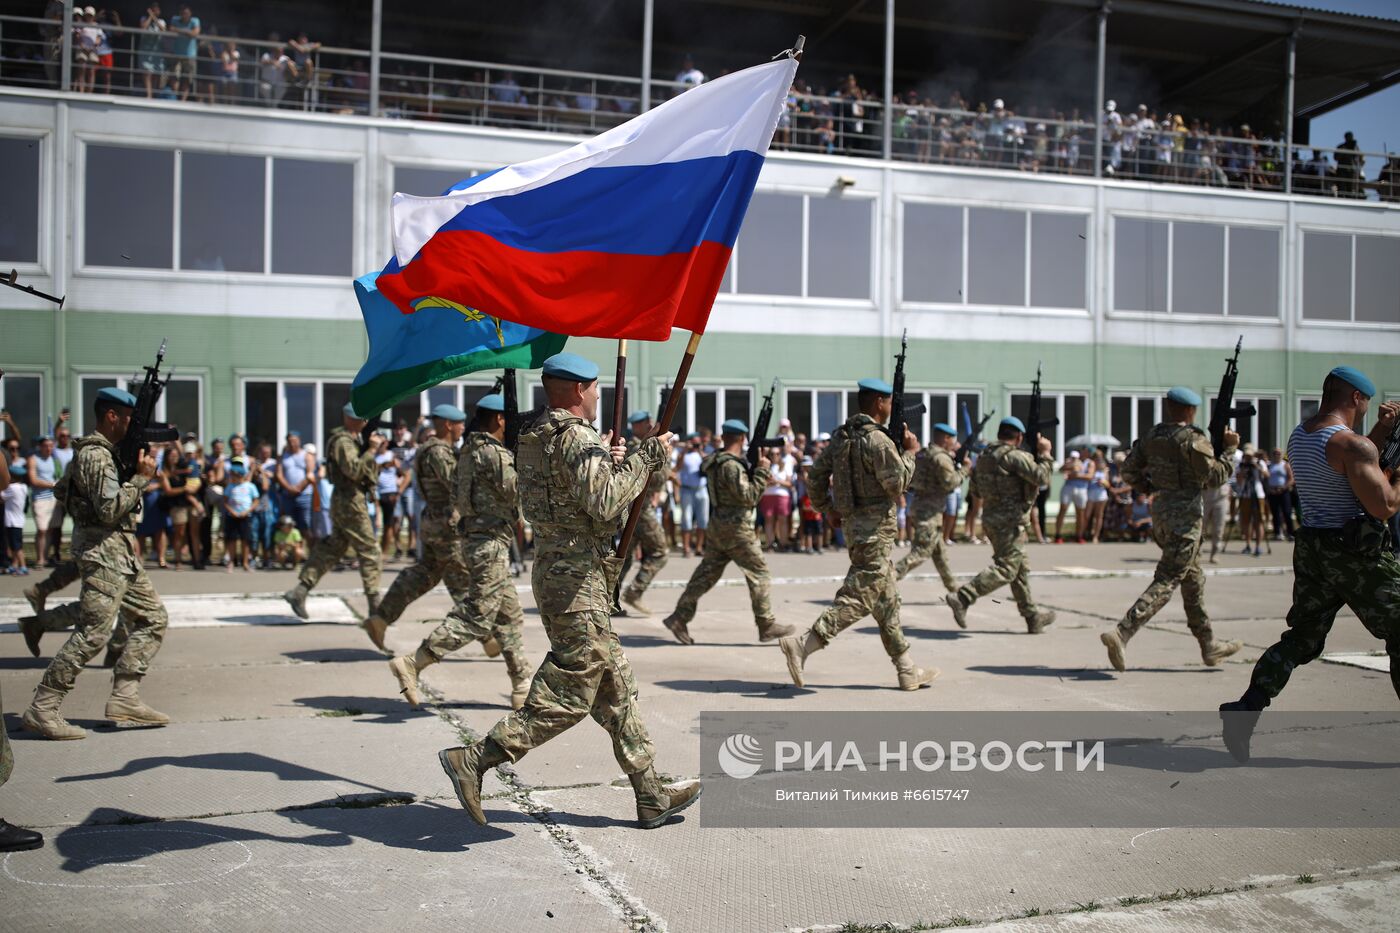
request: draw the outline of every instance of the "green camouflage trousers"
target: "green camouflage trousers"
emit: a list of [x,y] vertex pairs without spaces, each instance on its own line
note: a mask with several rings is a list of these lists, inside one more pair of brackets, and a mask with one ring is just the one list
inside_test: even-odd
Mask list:
[[1361,556],[1328,535],[1300,528],[1295,539],[1293,604],[1286,619],[1287,628],[1278,642],[1265,651],[1254,667],[1250,683],[1272,698],[1281,693],[1295,667],[1319,658],[1336,615],[1343,605],[1350,607],[1370,633],[1384,642],[1390,661],[1390,675],[1394,689],[1400,697],[1400,566],[1394,554],[1386,550],[1378,557]]
[[[81,616],[81,602],[73,601],[45,611],[39,619],[40,630],[47,633],[66,630],[75,627]],[[129,638],[132,617],[124,605],[119,611],[116,624],[108,644],[108,650],[118,655],[123,652]]]
[[983,526],[993,551],[993,563],[957,591],[958,598],[966,606],[970,606],[979,598],[1009,584],[1019,611],[1023,617],[1030,618],[1038,611],[1030,592],[1028,564],[1025,547],[1027,539],[1024,521],[1019,516],[1014,524],[989,520],[984,516]]
[[899,618],[901,602],[897,589],[894,568],[889,558],[898,526],[893,510],[878,507],[858,510],[843,518],[842,523],[851,566],[830,607],[821,614],[811,630],[824,644],[828,644],[841,632],[866,616],[873,616],[878,626],[883,646],[889,656],[895,658],[905,653],[909,647],[901,628]]
[[753,527],[719,520],[712,522],[708,530],[704,556],[688,582],[674,610],[674,616],[683,622],[689,623],[696,614],[699,599],[716,585],[731,560],[744,572],[755,622],[760,626],[776,621],[771,604],[771,577]]
[[43,580],[38,582],[34,587],[42,597],[46,598],[50,595],[63,589],[79,579],[79,569],[75,560],[68,560],[56,567],[50,575]]
[[474,535],[461,544],[460,551],[468,576],[462,597],[454,596],[455,605],[448,615],[424,641],[423,646],[439,660],[471,642],[494,634],[509,662],[512,655],[522,654],[521,630],[523,623],[523,613],[510,571],[508,542],[496,536]]
[[896,579],[901,580],[930,557],[945,587],[951,592],[956,590],[957,582],[947,562],[947,549],[943,534],[943,511],[931,514],[917,513],[913,542],[910,552],[896,564]]
[[1202,520],[1173,522],[1158,514],[1154,519],[1153,538],[1162,551],[1152,582],[1130,608],[1116,629],[1124,644],[1145,624],[1166,605],[1175,589],[1180,587],[1189,629],[1200,640],[1210,640],[1213,636],[1203,599],[1205,578],[1199,564],[1202,528]]
[[[577,571],[583,560],[562,561],[538,555],[532,571],[532,581],[551,649],[534,675],[524,707],[499,721],[488,735],[513,761],[591,715],[611,736],[615,758],[623,771],[630,774],[642,771],[652,764],[653,748],[638,708],[636,682],[617,636],[612,629],[608,602],[622,564],[619,558],[594,558],[595,568],[581,581],[575,574],[561,573],[552,579],[556,563],[570,563]],[[578,608],[591,601],[595,608]]]
[[167,612],[143,568],[120,570],[85,555],[79,562],[82,584],[75,632],[58,651],[42,678],[43,685],[65,693],[72,689],[82,668],[108,644],[120,611],[127,617],[127,642],[116,665],[115,675],[144,676],[161,646],[167,625]]
[[644,593],[658,573],[667,564],[668,556],[667,545],[664,531],[654,508],[644,508],[635,531],[635,540],[641,551],[641,560],[639,569],[626,590],[627,598],[638,599]]
[[[5,785],[13,771],[13,756],[7,730],[0,723],[0,786]],[[3,709],[3,701],[0,697],[0,709]]]
[[309,590],[348,553],[352,552],[359,561],[359,570],[366,595],[378,595],[380,579],[380,549],[362,494],[347,495],[338,492],[332,497],[331,514],[333,529],[330,536],[319,541],[312,550],[299,575],[299,583]]
[[443,581],[454,603],[461,603],[466,597],[471,578],[462,559],[460,536],[448,526],[446,519],[430,518],[425,514],[420,524],[420,538],[422,545],[422,558],[399,574],[379,604],[377,615],[387,623],[392,624],[398,619],[410,604],[431,590],[439,581]]

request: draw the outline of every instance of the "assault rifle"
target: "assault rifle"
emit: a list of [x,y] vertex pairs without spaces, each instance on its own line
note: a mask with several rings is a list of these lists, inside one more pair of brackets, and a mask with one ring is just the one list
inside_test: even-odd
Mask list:
[[1026,446],[1034,458],[1038,455],[1038,446],[1042,428],[1056,427],[1059,423],[1059,418],[1042,419],[1041,365],[1038,361],[1036,378],[1032,384],[1032,390],[1025,437]]
[[1218,458],[1226,450],[1224,435],[1231,420],[1240,417],[1252,417],[1256,412],[1254,406],[1248,403],[1233,407],[1233,399],[1238,372],[1237,365],[1242,343],[1242,336],[1238,339],[1233,358],[1226,359],[1226,368],[1209,424],[1209,433],[1215,454]]
[[905,375],[905,365],[907,353],[907,327],[902,334],[900,351],[896,356],[896,366],[893,379],[893,390],[891,414],[886,429],[889,436],[894,442],[898,451],[904,451],[904,435],[907,423],[910,419],[922,417],[926,409],[922,403],[912,406],[907,406],[904,397]]
[[954,455],[955,465],[962,466],[968,454],[978,442],[985,425],[995,413],[994,408],[979,420],[959,446]]
[[501,376],[497,377],[489,394],[502,394],[504,403],[505,425],[504,445],[513,452],[517,450],[521,430],[524,425],[534,421],[544,410],[544,406],[537,407],[523,414],[519,411],[518,390],[515,369],[505,369]]
[[179,439],[178,429],[173,425],[154,421],[156,406],[170,378],[161,379],[160,370],[166,348],[167,342],[163,339],[159,347],[154,365],[143,367],[145,372],[126,434],[116,447],[121,481],[128,481],[137,474],[141,455],[149,450],[149,444],[175,441]]
[[757,420],[754,424],[746,454],[749,475],[752,480],[758,468],[759,460],[764,450],[774,447],[784,447],[788,441],[785,437],[770,438],[766,437],[773,416],[773,399],[776,392],[777,379],[773,379],[769,394],[764,398]]
[[1383,471],[1392,471],[1400,466],[1400,419],[1397,419],[1380,451],[1380,466]]

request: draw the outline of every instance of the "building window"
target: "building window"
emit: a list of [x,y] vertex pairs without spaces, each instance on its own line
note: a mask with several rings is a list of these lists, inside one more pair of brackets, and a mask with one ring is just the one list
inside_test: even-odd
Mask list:
[[794,434],[805,434],[809,440],[822,433],[832,432],[857,410],[856,393],[833,389],[790,389],[785,390],[784,412],[786,417],[791,421]]
[[[1255,415],[1231,419],[1230,426],[1240,435],[1240,445],[1252,444],[1261,451],[1267,452],[1280,444],[1279,424],[1280,404],[1278,398],[1262,397],[1243,397],[1237,395],[1233,401],[1236,406],[1247,404],[1254,406]],[[1206,419],[1208,424],[1214,412],[1218,400],[1216,396],[1211,396],[1209,400],[1209,414]]]
[[354,220],[354,166],[348,163],[276,158],[272,160],[272,273],[352,276]]
[[[22,445],[30,445],[35,437],[48,432],[51,427],[43,412],[42,377],[36,374],[29,374],[6,372],[4,378],[0,380],[0,407],[10,415],[19,431]],[[0,432],[6,440],[13,436],[8,423],[0,423]]]
[[263,273],[265,264],[264,248],[266,167],[267,159],[262,157],[184,151],[180,158],[180,247],[179,268],[204,271]]
[[[1086,432],[1087,418],[1087,396],[1083,394],[1042,392],[1042,420],[1059,419],[1057,426],[1044,428],[1041,433],[1052,439],[1054,445],[1052,453],[1058,459],[1062,458],[1068,440]],[[1029,413],[1031,398],[1029,393],[1013,393],[1011,397],[1011,413],[1029,426]]]
[[41,139],[36,137],[0,137],[0,178],[4,178],[6,187],[5,220],[0,225],[0,261],[12,263],[37,263],[39,258],[39,220],[41,213],[40,161],[43,147]]
[[427,197],[440,196],[463,181],[479,174],[477,169],[446,169],[397,165],[393,168],[393,184],[395,192]]
[[834,299],[870,300],[872,284],[872,237],[875,200],[869,198],[758,192],[752,198],[720,292]]
[[1087,215],[1059,212],[904,203],[903,210],[903,301],[914,302],[998,306],[1084,309],[1087,260]]
[[[671,426],[672,430],[682,435],[706,429],[718,436],[723,421],[732,418],[740,419],[752,429],[752,405],[753,391],[750,387],[691,386],[687,385],[678,404],[676,414]],[[654,418],[659,418],[662,405],[661,391],[658,387],[656,409],[652,413]],[[774,423],[770,428],[770,433],[777,429]]]
[[1400,323],[1400,237],[1344,234],[1307,231],[1304,235],[1303,278],[1303,317],[1308,320],[1325,321],[1350,321],[1370,323]]
[[[943,422],[956,429],[960,439],[965,437],[968,431],[975,428],[981,417],[981,393],[974,390],[910,390],[905,393],[910,404],[924,403],[926,410],[924,416],[910,423],[909,427],[921,438],[921,442],[927,444],[932,437],[933,425]],[[983,437],[988,435],[984,428]]]
[[1114,217],[1113,308],[1118,311],[1245,317],[1278,318],[1281,232],[1277,229],[1207,223]]
[[[156,405],[155,420],[173,424],[181,434],[192,432],[202,440],[202,379],[195,377],[176,377],[171,378]],[[113,387],[120,388],[135,394],[139,392],[143,381],[138,378],[101,375],[83,375],[80,381],[80,405],[72,420],[76,425],[74,433],[86,433],[93,430],[93,409],[99,389]],[[8,374],[4,381],[9,382]]]
[[174,181],[175,155],[174,151],[89,144],[86,148],[84,200],[84,264],[90,266],[163,269],[173,269]]
[[1314,417],[1320,409],[1320,397],[1301,397],[1298,402],[1298,422],[1300,423]]
[[1128,449],[1153,426],[1162,420],[1162,401],[1165,393],[1150,394],[1110,395],[1109,406],[1110,411],[1109,431],[1119,442],[1122,449]]

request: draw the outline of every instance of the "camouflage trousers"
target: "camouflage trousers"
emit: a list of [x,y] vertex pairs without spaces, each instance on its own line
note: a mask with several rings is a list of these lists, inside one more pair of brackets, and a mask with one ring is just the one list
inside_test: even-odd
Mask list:
[[1001,520],[991,520],[989,516],[983,518],[983,526],[993,552],[993,563],[957,591],[958,598],[966,606],[970,606],[979,598],[1009,584],[1019,612],[1024,618],[1030,618],[1038,611],[1031,594],[1028,563],[1025,547],[1027,541],[1025,521],[1019,517],[1012,523]]
[[62,563],[47,577],[36,584],[34,588],[41,596],[45,598],[77,581],[80,575],[77,562],[71,559]]
[[1125,643],[1167,604],[1176,588],[1180,587],[1189,629],[1198,640],[1209,641],[1214,637],[1204,603],[1204,574],[1199,565],[1199,555],[1201,544],[1201,525],[1199,521],[1175,527],[1159,515],[1154,518],[1153,537],[1162,551],[1152,582],[1129,609],[1117,628],[1120,639]]
[[167,625],[166,611],[145,570],[128,558],[124,568],[85,555],[78,562],[82,580],[75,631],[58,651],[42,678],[43,685],[65,693],[72,689],[82,668],[108,644],[120,612],[127,617],[128,639],[115,668],[115,675],[144,676],[161,646]]
[[869,508],[856,511],[842,519],[842,524],[851,566],[830,607],[821,614],[811,630],[824,645],[829,644],[839,633],[869,615],[874,617],[886,653],[892,658],[899,657],[909,649],[899,621],[901,602],[896,586],[895,572],[890,556],[898,525],[893,509]]
[[635,531],[635,540],[641,551],[641,559],[638,571],[626,589],[627,598],[637,599],[643,594],[668,560],[667,543],[663,529],[654,508],[644,508]]
[[775,621],[771,600],[771,576],[752,525],[715,520],[709,526],[704,556],[688,582],[673,612],[675,618],[687,623],[694,619],[700,598],[717,584],[729,562],[733,561],[744,573],[756,624],[761,626]]
[[356,492],[353,496],[337,492],[332,498],[331,512],[333,527],[332,534],[318,542],[311,552],[299,575],[299,583],[309,590],[349,552],[359,560],[359,569],[365,595],[378,595],[380,580],[380,549],[362,494]]
[[947,561],[947,548],[943,535],[943,510],[932,514],[916,513],[913,517],[916,522],[911,550],[895,565],[896,579],[901,580],[926,560],[931,559],[946,589],[951,592],[956,591],[957,583]]
[[[45,611],[38,619],[41,631],[47,633],[75,628],[81,616],[81,601],[73,601]],[[129,638],[133,618],[124,605],[118,612],[117,621],[107,645],[109,651],[115,655],[123,652]]]
[[[14,761],[7,730],[0,723],[0,787],[7,782],[13,771]],[[0,697],[0,709],[3,709],[3,699]]]
[[400,573],[380,602],[377,614],[387,623],[392,624],[400,617],[410,604],[428,592],[440,581],[444,582],[454,604],[462,602],[466,597],[470,582],[470,575],[462,559],[461,538],[449,527],[445,518],[429,518],[426,512],[420,523],[421,559]]
[[1337,612],[1345,605],[1352,609],[1370,634],[1383,641],[1389,658],[1391,683],[1400,697],[1400,563],[1388,549],[1377,556],[1362,556],[1344,546],[1335,536],[1304,528],[1298,530],[1295,540],[1293,604],[1286,619],[1287,628],[1278,642],[1265,651],[1254,667],[1250,683],[1269,697],[1275,697],[1284,689],[1294,668],[1320,657]]
[[439,660],[471,642],[494,634],[509,664],[515,665],[524,654],[521,636],[523,613],[510,572],[508,541],[496,536],[474,535],[459,545],[463,568],[468,568],[466,584],[460,597],[453,593],[455,606],[423,643],[423,647]]
[[[579,609],[580,599],[551,600],[548,590],[554,560],[538,556],[532,571],[532,581],[551,649],[534,675],[524,707],[498,722],[488,735],[513,761],[590,716],[610,734],[617,763],[628,774],[643,771],[652,764],[653,748],[638,707],[636,683],[623,649],[611,626],[608,599],[622,566],[619,558],[599,558],[606,581],[585,581],[579,591],[588,590],[596,594],[595,607]],[[552,611],[558,605],[568,606],[564,611]]]

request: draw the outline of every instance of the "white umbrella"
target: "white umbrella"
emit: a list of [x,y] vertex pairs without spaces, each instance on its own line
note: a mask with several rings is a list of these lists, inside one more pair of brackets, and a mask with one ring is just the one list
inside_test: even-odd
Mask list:
[[1105,434],[1090,434],[1077,435],[1066,442],[1066,448],[1093,447],[1099,447],[1116,448],[1124,446],[1120,441],[1111,435]]

